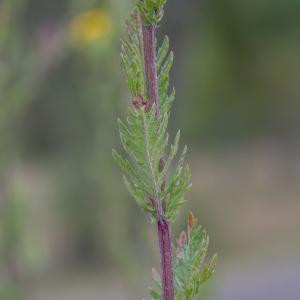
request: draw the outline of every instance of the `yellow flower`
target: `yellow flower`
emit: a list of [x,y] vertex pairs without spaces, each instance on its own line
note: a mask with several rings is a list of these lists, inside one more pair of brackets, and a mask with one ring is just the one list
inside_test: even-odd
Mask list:
[[106,11],[99,9],[89,11],[85,12],[73,18],[70,25],[70,35],[73,41],[80,43],[87,44],[107,39],[112,35],[113,31],[113,24],[112,20],[110,16]]

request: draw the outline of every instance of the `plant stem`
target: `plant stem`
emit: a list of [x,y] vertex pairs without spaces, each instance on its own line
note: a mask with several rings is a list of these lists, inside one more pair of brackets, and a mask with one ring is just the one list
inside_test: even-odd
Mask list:
[[[160,252],[161,272],[162,282],[163,300],[174,300],[174,289],[172,249],[170,227],[170,225],[165,218],[161,198],[160,200],[157,194],[155,201],[157,208],[157,226],[159,242]],[[155,103],[156,114],[156,118],[160,118],[160,107],[158,91],[158,80],[156,64],[156,28],[155,24],[150,26],[143,26],[144,61],[146,81],[147,83],[147,93],[148,99],[147,103],[148,109],[152,107]]]
[[155,24],[151,26],[143,26],[143,32],[144,54],[144,59],[145,71],[147,86],[147,90],[148,100],[147,105],[149,109],[155,104],[156,110],[156,117],[159,118],[160,116],[160,108],[158,92],[158,83],[156,63],[156,36],[155,38],[156,29]]
[[158,220],[157,226],[158,230],[159,241],[161,261],[162,280],[163,300],[174,300],[174,287],[173,274],[172,251],[171,239],[170,228],[170,224],[163,219]]

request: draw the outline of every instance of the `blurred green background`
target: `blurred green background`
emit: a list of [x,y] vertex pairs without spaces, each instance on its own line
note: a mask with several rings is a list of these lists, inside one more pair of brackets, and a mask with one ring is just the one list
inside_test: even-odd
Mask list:
[[[124,35],[124,23],[134,2],[127,0],[1,0],[0,7],[0,300],[80,300],[141,299],[147,295],[147,288],[151,283],[151,267],[159,265],[155,227],[149,224],[125,190],[120,173],[111,159],[111,147],[120,148],[115,119],[125,115],[129,97],[119,65],[120,38]],[[160,28],[160,33],[168,33],[176,58],[171,80],[177,89],[177,99],[174,105],[170,130],[172,135],[178,127],[182,129],[183,143],[190,144],[188,157],[193,175],[193,186],[183,211],[173,228],[174,239],[184,225],[186,212],[191,208],[211,235],[211,252],[219,252],[219,263],[215,277],[202,291],[200,299],[223,300],[285,300],[299,299],[300,255],[300,135],[300,2],[295,0],[201,0],[169,0],[165,18]]]

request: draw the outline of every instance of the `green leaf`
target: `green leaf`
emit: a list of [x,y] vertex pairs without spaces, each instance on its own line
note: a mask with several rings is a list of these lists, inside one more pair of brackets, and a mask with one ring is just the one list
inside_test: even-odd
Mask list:
[[120,59],[121,63],[128,85],[130,91],[133,96],[141,95],[141,96],[145,97],[145,81],[144,74],[143,49],[142,42],[140,36],[141,25],[142,26],[138,12],[136,8],[131,15],[131,19],[127,22],[127,39],[120,41],[122,42]]
[[169,40],[168,36],[165,36],[162,44],[158,51],[157,56],[157,70],[159,73],[162,64],[166,57],[168,53],[169,49]]
[[197,296],[202,285],[211,277],[214,272],[216,264],[216,256],[215,254],[207,265],[204,262],[209,244],[209,238],[205,231],[200,226],[196,226],[188,229],[187,241],[181,241],[178,246],[176,251],[177,255],[174,264],[176,289],[177,299],[192,299]]
[[150,295],[153,300],[162,300],[162,297],[161,293],[159,293],[153,289],[150,288],[149,291],[150,289]]
[[142,16],[144,24],[147,26],[154,25],[158,24],[161,20],[163,16],[163,8],[166,2],[166,0],[138,0],[137,2],[137,6]]
[[133,186],[128,180],[125,175],[124,177],[123,175],[124,182],[127,189],[132,196],[136,201],[143,211],[152,213],[154,212],[154,208],[151,207],[149,202],[144,198],[144,195],[142,191],[135,188]]
[[[174,279],[176,298],[178,300],[191,300],[196,298],[203,284],[211,277],[215,270],[217,257],[215,254],[207,264],[204,263],[209,245],[209,238],[206,232],[201,227],[196,224],[189,224],[187,234],[183,231],[177,241],[176,256],[175,254],[173,263],[174,271]],[[155,271],[153,278],[156,284],[156,289],[150,288],[150,294],[153,299],[161,299],[162,289],[161,279],[158,273]]]
[[159,82],[161,79],[162,81],[164,77],[168,76],[172,67],[174,60],[174,55],[172,51],[171,51],[168,56],[166,60],[161,68],[159,75]]

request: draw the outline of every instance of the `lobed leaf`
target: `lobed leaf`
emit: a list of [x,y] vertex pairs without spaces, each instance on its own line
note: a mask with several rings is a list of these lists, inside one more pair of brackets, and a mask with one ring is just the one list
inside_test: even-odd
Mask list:
[[158,51],[157,56],[157,70],[159,73],[162,64],[166,57],[168,53],[169,49],[169,40],[168,36],[165,36],[162,44]]
[[[196,224],[189,224],[187,234],[183,231],[177,241],[176,255],[173,262],[174,268],[174,279],[176,298],[178,300],[190,300],[195,299],[199,292],[202,285],[211,277],[215,270],[217,257],[215,254],[206,264],[204,263],[209,245],[209,238],[206,232],[201,227]],[[156,276],[154,279],[156,283],[156,289],[150,288],[150,294],[153,299],[161,299],[161,278]]]

